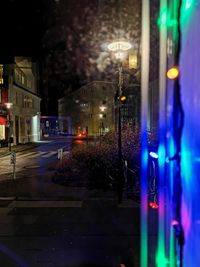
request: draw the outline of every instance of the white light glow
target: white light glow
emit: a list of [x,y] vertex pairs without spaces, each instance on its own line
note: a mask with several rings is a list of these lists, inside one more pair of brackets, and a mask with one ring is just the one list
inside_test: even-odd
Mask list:
[[123,60],[125,57],[125,53],[121,51],[119,51],[115,53],[115,56],[117,60]]
[[158,154],[154,152],[150,152],[149,155],[153,158],[158,159]]
[[35,116],[33,116],[32,119],[32,125],[31,130],[32,128],[31,136],[32,141],[31,139],[31,141],[35,142],[39,141],[40,137],[40,129],[39,116],[37,115]]
[[13,103],[8,103],[10,102],[6,103],[5,102],[5,106],[9,109],[12,107]]
[[101,106],[99,107],[102,112],[104,112],[106,110],[106,106]]
[[109,50],[114,52],[119,51],[125,51],[129,50],[132,46],[129,42],[123,41],[117,41],[110,43],[108,46],[108,48]]

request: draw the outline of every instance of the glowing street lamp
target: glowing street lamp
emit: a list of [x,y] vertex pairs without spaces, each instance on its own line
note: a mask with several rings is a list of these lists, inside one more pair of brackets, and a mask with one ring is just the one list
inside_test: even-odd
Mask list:
[[106,110],[106,106],[103,106],[103,105],[99,107],[102,113],[103,112]]
[[7,102],[9,103],[5,103],[6,108],[9,109],[12,107],[13,103]]
[[122,66],[122,62],[126,54],[126,53],[132,46],[129,42],[123,41],[116,41],[114,42],[113,42],[108,45],[108,49],[109,51],[114,52],[116,59],[119,60],[120,65],[119,63],[118,72],[119,73],[118,80],[118,87],[116,92],[118,103],[118,152],[118,162],[119,166],[118,171],[118,202],[120,203],[122,202],[123,188],[124,179],[123,174],[122,155],[122,150],[121,131],[121,99],[122,93],[123,79]]

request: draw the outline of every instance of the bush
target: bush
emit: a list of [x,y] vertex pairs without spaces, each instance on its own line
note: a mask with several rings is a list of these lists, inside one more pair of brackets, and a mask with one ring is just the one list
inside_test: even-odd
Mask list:
[[[77,147],[72,151],[72,158],[77,160],[78,162],[82,162],[89,169],[90,175],[90,180],[100,181],[105,183],[108,177],[112,177],[115,181],[117,176],[119,166],[118,161],[118,136],[116,132],[110,132],[102,137],[98,138],[95,144],[88,144],[87,146]],[[138,169],[140,158],[140,131],[129,126],[122,126],[122,154],[123,160],[126,160],[129,168],[133,170],[137,168],[137,176],[138,174]]]
[[[86,145],[78,146],[74,147],[71,154],[70,154],[57,164],[56,169],[58,173],[66,177],[70,175],[74,172],[74,169],[79,170],[80,174],[82,170],[88,170],[90,183],[95,187],[108,187],[108,185],[114,185],[117,178],[118,170],[119,166],[118,161],[118,136],[116,132],[110,132],[105,135],[99,138],[94,142],[92,142]],[[133,172],[139,177],[138,171],[139,167],[140,155],[140,131],[129,126],[122,126],[122,154],[123,160],[126,160],[129,168],[134,171],[129,174],[133,176]],[[136,177],[132,178],[135,179]]]

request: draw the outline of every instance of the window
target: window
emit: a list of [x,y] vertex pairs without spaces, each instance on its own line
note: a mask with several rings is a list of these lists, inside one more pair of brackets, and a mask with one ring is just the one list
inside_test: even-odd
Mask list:
[[25,78],[23,74],[22,75],[21,80],[23,86],[25,83]]
[[30,89],[32,85],[32,84],[31,80],[28,80],[27,78],[27,87]]
[[0,84],[3,84],[3,65],[0,65]]

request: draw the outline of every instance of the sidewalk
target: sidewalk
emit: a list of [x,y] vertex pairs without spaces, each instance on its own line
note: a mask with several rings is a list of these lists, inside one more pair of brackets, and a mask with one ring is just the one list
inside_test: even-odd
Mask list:
[[[89,189],[87,186],[87,178],[83,172],[78,177],[71,177],[67,180],[68,184],[64,186],[51,181],[52,176],[46,173],[43,177],[33,177],[33,179],[23,179],[16,180],[16,185],[11,181],[5,186],[5,195],[1,184],[1,192],[3,196],[14,196],[0,201],[0,261],[2,266],[11,267],[17,266],[38,267],[118,267],[123,264],[127,267],[140,267],[140,204],[124,196],[122,204],[118,205],[116,193],[109,190]],[[157,210],[150,210],[149,223],[149,261],[149,267],[155,267],[154,258],[157,238],[156,233],[157,226],[156,217]],[[19,151],[23,149],[29,149],[31,145],[16,146]]]
[[[85,199],[76,200],[54,201],[12,201],[2,202],[0,210],[1,226],[0,232],[1,248],[0,259],[2,266],[13,267],[19,264],[31,267],[92,267],[119,267],[122,262],[127,267],[139,267],[140,233],[139,208],[119,207],[114,199],[106,196],[103,192],[94,193],[90,192]],[[18,255],[18,257],[12,256],[6,251],[11,251],[13,255]],[[2,251],[2,244],[5,249]]]
[[[128,267],[140,267],[140,208],[138,204],[125,199],[121,205],[117,204],[117,199],[114,193],[100,190],[89,190],[85,188],[86,194],[81,197],[74,191],[73,193],[74,197],[70,196],[67,200],[57,200],[50,199],[34,201],[35,200],[0,201],[0,239],[5,249],[1,251],[0,258],[2,266],[13,267],[23,262],[23,266],[36,267],[119,267],[121,263]],[[149,248],[149,266],[154,267],[154,260],[156,240],[156,210],[150,210],[149,225],[149,241],[151,245]],[[18,255],[18,257],[11,257],[6,251],[12,251],[12,255]]]

